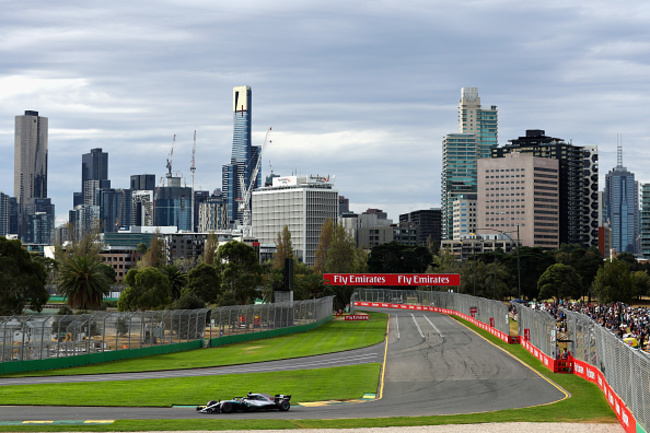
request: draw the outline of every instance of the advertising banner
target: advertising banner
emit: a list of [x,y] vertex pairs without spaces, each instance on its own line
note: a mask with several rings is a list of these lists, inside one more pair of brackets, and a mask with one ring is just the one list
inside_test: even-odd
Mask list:
[[343,274],[327,273],[323,275],[324,284],[347,286],[460,286],[460,274]]

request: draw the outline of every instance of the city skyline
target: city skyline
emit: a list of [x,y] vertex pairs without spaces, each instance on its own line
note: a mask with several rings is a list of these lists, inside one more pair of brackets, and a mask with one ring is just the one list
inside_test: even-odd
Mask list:
[[[527,129],[540,129],[580,146],[598,146],[600,162],[600,189],[604,189],[604,176],[616,163],[616,136],[622,134],[628,168],[641,184],[650,181],[650,172],[643,172],[650,141],[644,116],[650,95],[646,78],[649,60],[650,5],[634,4],[623,9],[607,2],[554,2],[532,5],[511,1],[486,2],[388,2],[376,7],[329,2],[275,5],[252,1],[226,5],[198,2],[128,5],[124,2],[62,6],[37,1],[28,5],[7,4],[0,25],[5,32],[0,51],[7,60],[0,68],[0,151],[5,157],[0,164],[0,191],[13,196],[13,117],[31,109],[49,119],[48,194],[56,205],[59,224],[72,206],[72,193],[79,190],[81,155],[97,147],[110,154],[109,177],[114,188],[127,188],[131,174],[151,173],[163,178],[173,135],[177,135],[173,169],[182,171],[189,186],[193,130],[197,130],[196,189],[212,190],[221,186],[221,167],[229,162],[232,148],[232,87],[247,83],[255,90],[255,119],[252,127],[253,145],[261,145],[267,128],[273,126],[272,142],[263,156],[262,173],[307,174],[336,174],[335,188],[349,199],[352,212],[381,207],[396,221],[400,213],[440,206],[441,142],[446,134],[457,130],[457,100],[461,87],[478,87],[483,102],[499,108],[499,145],[524,134]],[[516,32],[525,22],[526,32]]]

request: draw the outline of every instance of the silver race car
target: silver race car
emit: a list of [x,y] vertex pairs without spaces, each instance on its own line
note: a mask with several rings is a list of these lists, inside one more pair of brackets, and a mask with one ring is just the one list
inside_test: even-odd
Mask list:
[[244,412],[253,411],[259,411],[274,410],[287,411],[291,408],[290,401],[291,395],[285,395],[277,394],[273,397],[264,393],[253,393],[249,392],[246,397],[235,397],[230,400],[209,401],[205,406],[199,406],[195,409],[202,413],[231,413],[235,411],[240,411]]

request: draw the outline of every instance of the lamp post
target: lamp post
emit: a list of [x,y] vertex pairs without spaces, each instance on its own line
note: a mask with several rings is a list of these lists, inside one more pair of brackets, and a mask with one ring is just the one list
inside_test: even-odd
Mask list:
[[[521,284],[520,253],[520,249],[519,224],[516,224],[517,242],[516,240],[517,262],[517,269],[518,277],[517,281],[518,291],[518,298],[521,299]],[[501,231],[501,230],[489,227],[485,228],[476,228],[476,231],[481,230],[488,230],[496,232],[507,236],[510,241],[514,243],[515,242],[509,234],[510,232]],[[496,300],[496,256],[495,254],[494,265],[494,294]]]

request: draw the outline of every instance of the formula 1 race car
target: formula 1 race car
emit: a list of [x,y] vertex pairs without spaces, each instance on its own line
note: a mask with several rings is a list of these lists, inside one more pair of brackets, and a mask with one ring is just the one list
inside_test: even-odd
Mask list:
[[290,401],[291,395],[285,395],[277,394],[273,397],[267,394],[261,393],[253,393],[249,392],[246,397],[235,397],[231,400],[217,401],[211,400],[204,406],[199,406],[195,409],[202,413],[231,413],[235,411],[243,411],[241,412],[253,411],[272,410],[277,409],[281,411],[288,411],[290,408]]

